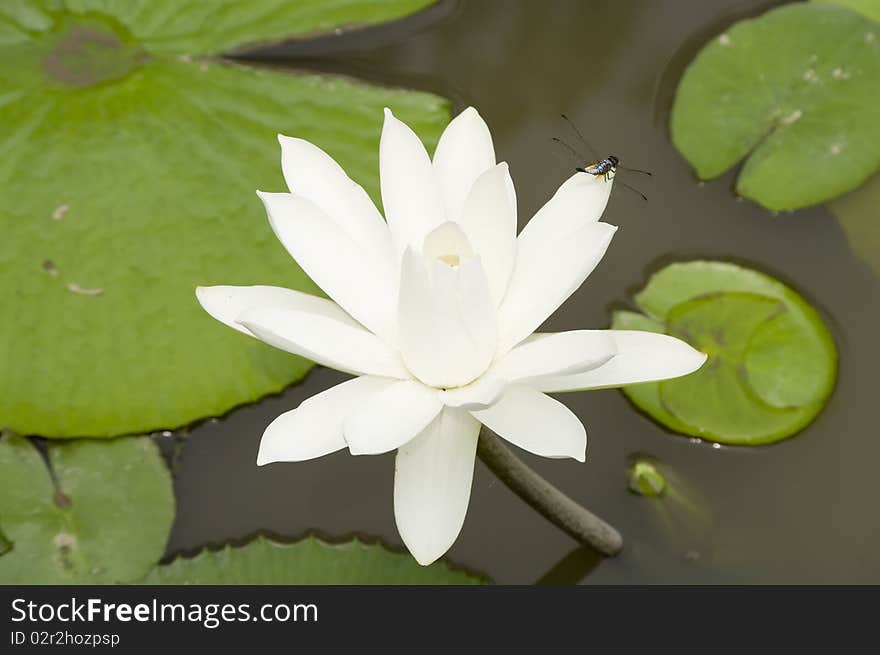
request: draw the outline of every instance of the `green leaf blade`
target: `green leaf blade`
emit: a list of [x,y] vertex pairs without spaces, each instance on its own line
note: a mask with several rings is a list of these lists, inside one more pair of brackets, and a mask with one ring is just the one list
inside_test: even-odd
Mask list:
[[828,4],[845,7],[857,12],[879,23],[880,23],[880,3],[876,0],[809,0],[818,4]]
[[244,2],[237,0],[213,0],[209,2],[181,2],[177,0],[143,0],[119,2],[115,0],[65,0],[67,11],[81,15],[96,12],[113,16],[128,27],[139,41],[143,42],[152,53],[163,54],[212,55],[240,49],[246,46],[294,38],[310,37],[342,29],[371,25],[401,18],[433,4],[434,0],[262,0]]
[[741,21],[708,44],[687,69],[679,85],[670,121],[673,142],[702,180],[716,177],[748,155],[737,182],[737,192],[775,210],[793,209],[823,202],[861,185],[880,165],[880,111],[875,100],[880,94],[880,48],[876,40],[877,24],[847,9],[823,4],[797,3],[772,10],[757,18]]
[[174,516],[174,500],[169,472],[155,444],[147,437],[129,437],[103,442],[86,440],[48,445],[48,458],[52,468],[51,475],[37,449],[25,438],[9,434],[0,438],[0,527],[12,546],[0,559],[0,584],[102,584],[128,582],[141,577],[152,568],[162,555]]
[[172,584],[321,585],[374,585],[378,584],[463,585],[486,584],[485,579],[452,568],[442,561],[426,567],[421,566],[407,554],[392,552],[379,545],[369,544],[356,540],[338,544],[327,543],[313,536],[292,544],[282,544],[263,537],[259,537],[247,544],[238,547],[226,546],[219,550],[205,550],[191,558],[179,557],[167,564],[156,567],[140,584]]
[[[40,67],[17,92],[0,97],[0,217],[6,227],[0,247],[0,288],[17,302],[16,320],[0,322],[0,364],[6,372],[0,385],[0,425],[22,433],[52,437],[109,436],[180,426],[279,391],[302,378],[313,364],[237,333],[211,319],[195,302],[195,286],[221,284],[268,284],[321,293],[274,238],[255,190],[283,191],[277,132],[306,138],[327,150],[379,202],[378,143],[385,105],[416,128],[431,148],[449,119],[449,102],[427,93],[374,87],[343,78],[290,74],[220,61],[156,56],[123,76],[80,87],[44,83]],[[98,9],[99,3],[78,3],[78,9]]]

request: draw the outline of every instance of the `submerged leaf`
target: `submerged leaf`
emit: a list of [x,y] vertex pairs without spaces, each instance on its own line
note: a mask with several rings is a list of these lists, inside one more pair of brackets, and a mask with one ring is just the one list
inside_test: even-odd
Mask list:
[[205,550],[191,558],[179,557],[168,564],[156,567],[140,584],[307,585],[373,585],[377,584],[400,585],[465,585],[486,584],[487,580],[452,568],[442,560],[426,567],[421,566],[409,555],[390,551],[381,546],[354,540],[338,544],[327,543],[313,536],[292,544],[283,544],[259,536],[248,544],[241,546],[226,546],[220,550]]
[[876,175],[867,184],[853,192],[831,202],[828,206],[837,218],[846,235],[851,249],[871,266],[876,275],[880,275],[880,175]]
[[668,333],[684,340],[708,355],[706,364],[692,375],[663,382],[629,386],[623,389],[631,401],[657,421],[678,432],[728,444],[749,445],[769,443],[792,435],[814,419],[827,401],[836,379],[837,355],[833,340],[819,315],[793,290],[764,274],[724,262],[696,261],[671,265],[656,273],[635,300],[647,316],[621,310],[613,315],[613,329],[640,329]]
[[772,10],[757,18],[740,21],[705,46],[686,71],[680,83],[671,115],[672,140],[702,180],[716,177],[747,157],[737,181],[737,192],[775,210],[792,209],[819,203],[847,192],[863,183],[880,165],[880,113],[877,102],[880,93],[880,24],[844,7],[814,3],[795,3]]
[[110,2],[96,0],[20,1],[0,5],[0,224],[0,290],[12,304],[0,326],[0,427],[51,437],[106,436],[180,426],[280,390],[303,376],[311,364],[219,325],[198,306],[193,291],[199,284],[270,284],[319,293],[273,236],[254,189],[283,190],[276,133],[301,136],[323,147],[378,201],[378,147],[383,107],[389,106],[432,144],[449,118],[448,102],[433,95],[372,87],[346,79],[285,73],[196,56],[255,42],[394,17],[423,6],[426,0],[291,2],[286,0]]
[[162,555],[174,516],[174,500],[170,475],[156,445],[148,437],[128,437],[103,442],[86,440],[48,444],[47,454],[50,471],[39,452],[28,439],[8,433],[0,439],[0,527],[12,547],[0,557],[0,584],[100,584],[128,582],[141,577],[154,566]]

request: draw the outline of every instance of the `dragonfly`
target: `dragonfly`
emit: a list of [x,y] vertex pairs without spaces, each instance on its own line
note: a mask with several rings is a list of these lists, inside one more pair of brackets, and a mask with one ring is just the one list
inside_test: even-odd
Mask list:
[[[596,159],[596,151],[589,143],[575,124],[565,113],[560,115],[568,124],[582,145],[591,156],[587,156],[559,137],[553,137],[553,141],[565,148],[576,160],[580,165],[574,169],[578,172],[601,177],[606,181],[614,179],[618,170],[626,171],[651,176],[651,172],[644,170],[621,166],[619,157],[612,154],[600,159]],[[620,184],[638,195],[647,203],[647,198],[643,193],[621,180]]]

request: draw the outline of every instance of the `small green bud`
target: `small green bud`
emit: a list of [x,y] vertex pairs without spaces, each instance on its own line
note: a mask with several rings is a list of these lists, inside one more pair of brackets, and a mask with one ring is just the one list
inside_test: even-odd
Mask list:
[[644,460],[636,460],[630,467],[628,473],[628,487],[631,492],[647,497],[659,497],[666,491],[666,481],[664,477],[651,462]]

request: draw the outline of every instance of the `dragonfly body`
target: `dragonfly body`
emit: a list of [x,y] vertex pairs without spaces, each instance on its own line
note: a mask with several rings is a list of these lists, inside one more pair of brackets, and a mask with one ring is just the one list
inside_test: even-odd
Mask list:
[[595,176],[600,176],[604,177],[606,181],[613,179],[614,175],[619,164],[619,158],[614,155],[609,155],[605,158],[582,167],[576,167],[577,171],[589,174]]

